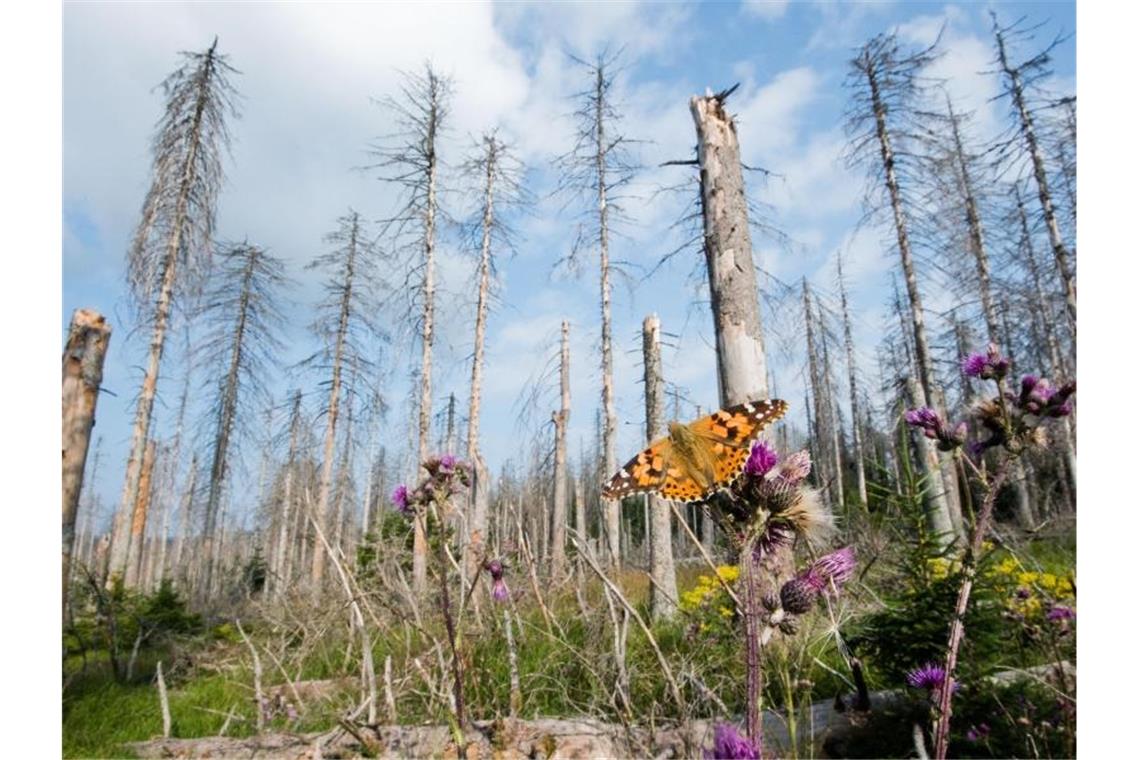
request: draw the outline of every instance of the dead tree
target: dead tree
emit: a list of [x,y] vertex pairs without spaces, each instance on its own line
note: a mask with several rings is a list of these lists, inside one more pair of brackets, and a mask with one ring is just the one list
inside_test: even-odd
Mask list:
[[281,289],[287,285],[283,262],[260,247],[245,242],[237,244],[223,244],[215,253],[216,267],[211,275],[200,316],[207,331],[199,346],[198,364],[212,368],[218,380],[207,418],[212,429],[209,446],[210,465],[204,523],[205,544],[200,552],[204,567],[200,590],[211,589],[217,558],[213,541],[223,489],[227,481],[234,444],[248,435],[244,420],[252,417],[251,409],[268,405],[267,387],[283,344],[279,336],[285,317],[278,304]]
[[767,397],[767,370],[757,284],[740,153],[735,124],[723,105],[728,93],[693,97],[689,103],[697,132],[704,242],[711,302],[716,337],[719,399],[722,407]]
[[569,496],[566,435],[570,414],[570,375],[569,322],[563,319],[561,327],[560,364],[560,409],[552,414],[555,430],[554,476],[552,502],[550,540],[550,559],[552,574],[556,578],[561,577],[565,570],[566,558],[566,533]]
[[[318,306],[318,317],[310,327],[322,343],[321,349],[303,363],[322,373],[328,372],[328,399],[324,407],[325,428],[317,497],[312,519],[326,536],[330,535],[328,520],[339,416],[344,392],[344,376],[346,364],[367,371],[374,365],[365,358],[368,344],[377,333],[369,317],[376,309],[374,294],[382,285],[375,273],[379,250],[369,239],[358,213],[351,210],[338,219],[338,229],[326,237],[326,242],[333,246],[328,252],[317,257],[307,266],[325,271],[324,296]],[[315,591],[319,589],[324,575],[326,559],[324,542],[316,541],[313,545],[310,577]]]
[[236,94],[228,79],[235,71],[217,51],[217,39],[205,53],[183,53],[184,64],[162,83],[167,106],[153,142],[152,183],[143,205],[142,216],[128,255],[128,269],[133,298],[152,328],[148,356],[135,416],[124,485],[111,540],[108,578],[125,575],[129,550],[131,514],[138,497],[141,464],[149,434],[159,372],[172,307],[178,295],[194,289],[209,259],[217,199],[223,181],[222,154],[230,142],[225,118],[237,115],[234,105]]
[[290,539],[291,520],[296,520],[293,512],[295,499],[294,488],[296,459],[301,423],[301,391],[298,389],[293,392],[289,422],[289,440],[284,469],[284,481],[279,510],[278,533],[275,550],[271,558],[270,589],[275,598],[280,598],[287,587],[287,583],[292,577],[292,568],[288,566],[287,556]]
[[816,301],[817,323],[820,333],[821,358],[820,371],[824,401],[824,409],[827,415],[826,429],[831,449],[831,462],[832,492],[839,510],[845,512],[846,508],[844,488],[842,446],[843,438],[838,404],[834,393],[829,352],[830,337],[825,323],[822,306]]
[[829,459],[823,455],[828,437],[827,420],[829,416],[825,395],[823,376],[820,365],[820,353],[816,344],[812,301],[806,277],[802,281],[804,316],[806,335],[810,389],[814,408],[814,428],[809,422],[809,431],[814,439],[815,451],[812,452],[821,489],[827,502],[835,501],[832,487],[834,482]]
[[[853,60],[846,84],[851,94],[847,116],[848,162],[865,168],[869,177],[865,204],[873,211],[889,210],[897,241],[910,309],[910,320],[919,382],[915,386],[915,406],[929,407],[934,399],[934,373],[908,227],[908,200],[900,181],[909,177],[918,163],[910,135],[917,131],[913,122],[921,118],[917,105],[924,93],[923,71],[935,58],[933,46],[917,52],[903,52],[893,34],[880,34],[864,45]],[[924,437],[919,440],[922,474],[927,480],[927,521],[932,534],[945,545],[957,540],[948,499],[953,490],[946,482],[953,472],[941,463],[933,442]]]
[[90,441],[90,434],[95,422],[95,410],[102,380],[103,364],[111,333],[110,327],[99,313],[86,309],[77,309],[73,314],[63,355],[62,375],[62,611],[66,619],[68,591],[75,538],[76,517]]
[[1034,115],[1027,89],[1037,80],[1049,74],[1050,52],[1061,40],[1056,38],[1046,49],[1020,64],[1013,64],[1009,59],[1006,36],[1026,36],[1017,23],[1007,27],[1000,27],[995,12],[990,11],[997,50],[997,62],[1003,75],[1003,95],[1009,98],[1026,154],[1030,160],[1045,224],[1057,269],[1062,281],[1070,327],[1075,336],[1076,327],[1076,293],[1075,276],[1069,261],[1072,255],[1062,238],[1048,181],[1045,159],[1038,138]]
[[466,458],[474,469],[474,478],[469,493],[469,507],[467,517],[467,533],[463,541],[465,577],[471,577],[478,571],[477,564],[487,538],[488,506],[490,482],[480,454],[479,437],[486,326],[491,304],[496,255],[503,249],[511,250],[512,244],[512,230],[505,220],[503,210],[524,205],[528,198],[521,182],[525,169],[515,156],[511,146],[499,139],[496,130],[483,135],[479,151],[464,163],[462,171],[473,183],[478,183],[481,196],[480,214],[477,224],[469,225],[473,233],[477,230],[479,255],[477,296],[467,429]]
[[[578,232],[569,259],[570,266],[577,266],[583,252],[597,250],[600,279],[602,408],[602,466],[607,474],[616,471],[618,465],[616,448],[617,422],[614,399],[611,303],[612,277],[615,272],[610,250],[610,240],[613,227],[623,216],[621,202],[623,189],[633,180],[637,168],[630,154],[631,140],[617,130],[621,116],[614,99],[616,57],[601,54],[591,63],[574,59],[587,69],[590,86],[575,96],[578,106],[574,114],[576,125],[573,147],[555,161],[560,172],[558,189],[593,204]],[[621,502],[604,500],[603,509],[608,563],[615,567],[621,564]]]
[[[987,248],[980,208],[976,178],[980,171],[980,156],[970,149],[963,129],[966,117],[956,112],[947,93],[945,122],[949,129],[949,141],[946,152],[958,200],[964,208],[967,231],[968,249],[973,256],[976,269],[977,286],[989,343],[1001,344],[997,310],[992,293],[990,258]],[[1035,522],[1029,498],[1024,461],[1019,458],[1014,463],[1011,479],[1017,498],[1017,516],[1023,528],[1031,529]],[[1012,346],[1007,345],[1005,350],[1013,350]]]
[[[672,511],[669,506],[655,495],[648,495],[649,518],[646,528],[650,536],[650,572],[652,587],[650,600],[652,616],[656,619],[669,619],[676,614],[678,594],[672,547]],[[643,320],[643,355],[646,421],[646,439],[648,443],[658,438],[665,432],[664,393],[660,347],[660,319],[652,313]]]
[[149,440],[145,451],[140,470],[140,477],[138,494],[132,515],[128,556],[124,582],[129,587],[137,586],[140,574],[146,525],[153,492],[152,479],[157,450],[156,441]]
[[841,254],[836,255],[837,278],[842,314],[844,333],[844,344],[848,374],[852,428],[853,452],[860,508],[865,510],[868,504],[861,419],[856,380],[857,372],[845,281],[843,275]]
[[[451,80],[441,76],[427,63],[422,74],[405,73],[401,99],[387,97],[384,102],[396,121],[399,131],[394,145],[376,147],[374,153],[379,160],[375,166],[383,172],[382,180],[396,184],[402,191],[401,207],[388,222],[392,224],[397,238],[402,238],[412,252],[411,278],[420,275],[418,286],[408,289],[419,302],[421,362],[419,377],[417,468],[428,459],[432,400],[432,353],[434,334],[436,229],[439,215],[439,168],[438,141],[448,117],[451,93]],[[422,520],[417,518],[414,525],[413,586],[418,595],[426,590],[427,541]]]

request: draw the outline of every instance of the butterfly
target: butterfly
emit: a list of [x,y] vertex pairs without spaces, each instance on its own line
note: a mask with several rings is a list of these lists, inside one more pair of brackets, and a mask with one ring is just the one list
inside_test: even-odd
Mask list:
[[747,402],[724,409],[686,424],[670,422],[668,436],[656,441],[630,461],[614,475],[602,491],[603,498],[615,501],[633,493],[654,492],[667,499],[686,503],[705,500],[718,490],[732,484],[741,474],[750,454],[752,443],[766,427],[783,416],[789,406],[782,399]]

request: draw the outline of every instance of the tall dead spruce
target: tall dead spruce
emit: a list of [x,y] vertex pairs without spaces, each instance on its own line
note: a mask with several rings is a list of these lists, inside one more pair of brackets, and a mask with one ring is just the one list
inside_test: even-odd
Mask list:
[[[349,365],[365,370],[374,366],[364,357],[371,353],[371,344],[377,332],[369,316],[376,311],[374,294],[383,286],[376,276],[376,267],[379,250],[369,238],[358,213],[352,210],[337,220],[338,228],[325,239],[333,248],[314,259],[309,268],[320,269],[325,273],[324,296],[318,306],[318,315],[311,328],[322,344],[320,351],[305,361],[327,379],[328,397],[324,406],[325,429],[316,503],[312,521],[326,537],[332,535],[327,520],[333,485],[333,472],[339,417],[344,397],[345,375]],[[316,541],[313,545],[310,577],[315,590],[320,588],[327,562],[325,541]]]
[[[612,275],[616,272],[610,253],[610,239],[613,226],[624,218],[621,203],[623,190],[633,180],[637,168],[630,151],[633,142],[619,131],[621,116],[614,100],[616,57],[602,53],[592,63],[575,59],[588,73],[589,87],[574,96],[578,106],[574,113],[576,128],[573,147],[555,161],[560,174],[558,190],[594,204],[593,208],[585,213],[569,257],[570,267],[577,267],[584,253],[597,251],[600,279],[602,402],[602,465],[605,473],[612,473],[618,467],[616,446],[617,424],[614,396],[611,306]],[[621,518],[619,501],[603,501],[604,525],[608,561],[615,566],[621,562]]]
[[[866,204],[873,213],[888,209],[897,241],[910,309],[910,325],[914,341],[915,361],[919,382],[914,385],[914,407],[929,407],[934,400],[936,392],[931,354],[909,232],[909,200],[902,185],[913,176],[919,161],[911,135],[919,131],[914,123],[922,117],[917,107],[924,90],[923,70],[936,58],[932,47],[916,52],[902,51],[894,34],[881,34],[866,43],[851,62],[846,85],[851,94],[847,113],[848,157],[849,164],[865,167],[868,177]],[[920,437],[922,475],[928,480],[927,519],[930,530],[944,544],[953,543],[957,537],[951,515],[949,494],[954,490],[946,484],[952,477],[951,465],[941,463],[933,441]]]
[[253,419],[255,409],[264,408],[269,399],[267,388],[277,364],[276,356],[284,346],[279,336],[285,317],[278,304],[281,289],[287,284],[283,262],[258,246],[244,243],[222,245],[215,254],[215,264],[202,305],[201,316],[206,332],[199,345],[197,364],[212,368],[212,375],[218,378],[208,415],[213,429],[209,445],[209,476],[200,560],[203,564],[199,592],[210,593],[218,559],[214,538],[222,497],[236,443],[249,435],[243,420]]
[[[396,237],[409,253],[411,265],[408,278],[420,280],[418,284],[408,290],[420,308],[420,333],[421,357],[417,428],[417,463],[429,460],[429,442],[432,408],[432,351],[434,339],[435,265],[437,224],[439,215],[439,140],[448,116],[451,94],[451,82],[433,69],[429,62],[420,74],[404,73],[400,98],[387,97],[383,102],[397,124],[397,132],[385,144],[374,147],[373,154],[379,159],[373,167],[382,171],[382,180],[396,185],[402,192],[399,210],[388,222],[392,225]],[[413,588],[421,595],[426,589],[427,543],[422,520],[417,518],[414,525]]]
[[153,159],[151,186],[143,203],[142,216],[128,254],[128,269],[132,295],[144,320],[150,323],[151,336],[146,367],[138,400],[122,495],[115,518],[109,555],[108,577],[125,575],[129,550],[131,514],[138,497],[142,460],[148,439],[159,371],[173,304],[179,294],[193,289],[208,262],[218,195],[223,181],[222,154],[231,142],[225,120],[237,115],[234,103],[236,92],[228,80],[235,71],[218,52],[217,40],[203,53],[183,53],[184,63],[162,83],[167,105],[152,145]]
[[472,239],[478,238],[479,263],[477,272],[478,284],[469,402],[466,448],[466,458],[472,469],[472,486],[468,497],[467,534],[464,541],[465,574],[471,578],[478,570],[478,561],[487,537],[490,476],[483,462],[479,441],[482,385],[487,321],[492,301],[496,258],[504,249],[509,251],[513,249],[512,230],[505,220],[505,212],[526,204],[529,198],[522,184],[524,168],[515,156],[510,145],[500,139],[495,130],[483,135],[477,150],[462,166],[463,173],[477,187],[481,202],[477,221],[469,226]]
[[1002,75],[1003,95],[1008,97],[1018,126],[1018,133],[1024,144],[1024,150],[1030,162],[1046,229],[1064,291],[1068,318],[1074,336],[1076,320],[1076,291],[1075,276],[1070,261],[1072,254],[1062,237],[1048,178],[1045,160],[1039,140],[1038,128],[1029,89],[1037,80],[1049,74],[1050,52],[1061,40],[1055,40],[1044,50],[1026,61],[1016,64],[1011,61],[1007,47],[1008,37],[1028,37],[1028,32],[1020,28],[1017,23],[1003,28],[998,22],[996,13],[991,12],[998,64]]

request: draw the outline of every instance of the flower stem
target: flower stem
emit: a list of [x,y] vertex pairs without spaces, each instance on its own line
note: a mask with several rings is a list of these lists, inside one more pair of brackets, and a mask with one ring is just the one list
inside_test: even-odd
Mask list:
[[745,633],[745,654],[747,678],[746,712],[745,717],[746,731],[761,757],[763,754],[762,717],[762,701],[763,679],[761,660],[762,643],[761,634],[763,629],[761,595],[761,560],[756,557],[754,540],[745,541],[741,554],[741,570],[744,593],[744,606],[743,613]]
[[993,479],[986,483],[985,497],[972,532],[971,540],[963,561],[963,573],[950,630],[944,667],[945,677],[938,695],[938,715],[934,732],[935,760],[945,760],[948,749],[950,724],[952,713],[951,700],[954,682],[953,674],[957,663],[957,654],[965,633],[964,619],[976,574],[977,560],[981,553],[982,544],[989,529],[998,493],[1009,471],[1014,456],[1005,455]]

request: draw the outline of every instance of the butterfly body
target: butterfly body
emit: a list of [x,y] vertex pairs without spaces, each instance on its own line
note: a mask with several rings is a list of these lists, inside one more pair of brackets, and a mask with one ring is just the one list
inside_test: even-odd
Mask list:
[[630,461],[611,479],[601,492],[605,499],[619,499],[634,493],[651,492],[670,500],[690,502],[705,500],[718,490],[732,484],[743,470],[753,443],[763,430],[786,413],[787,404],[779,399],[747,402],[724,409],[686,424],[670,423],[668,436],[654,442]]

